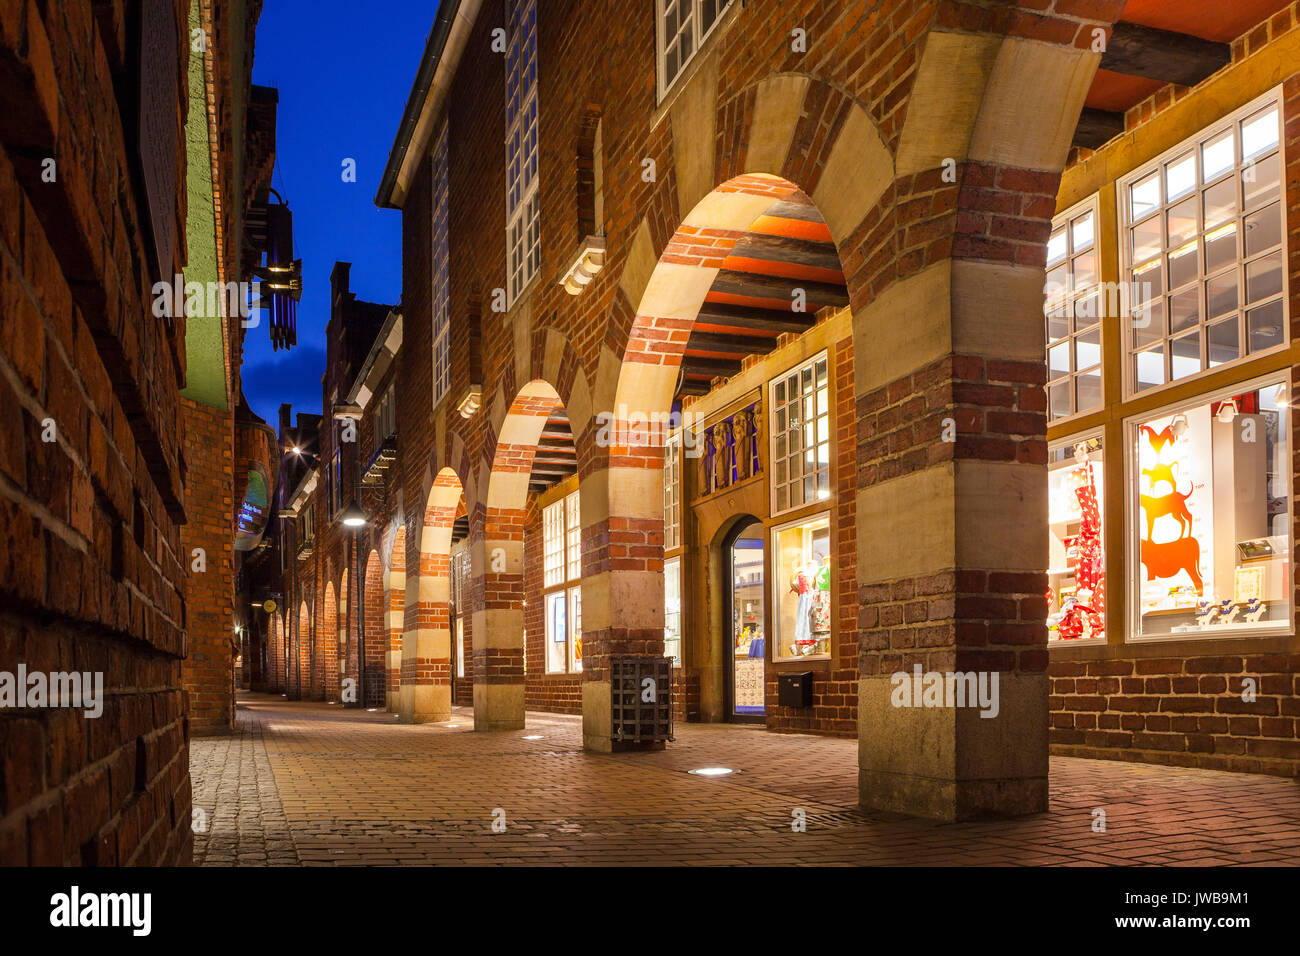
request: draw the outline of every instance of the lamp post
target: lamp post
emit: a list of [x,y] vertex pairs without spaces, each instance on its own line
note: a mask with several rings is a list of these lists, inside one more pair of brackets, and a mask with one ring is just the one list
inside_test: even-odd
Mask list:
[[356,706],[364,709],[366,705],[364,616],[363,605],[363,584],[361,578],[359,564],[359,547],[358,534],[369,520],[355,498],[342,513],[340,519],[343,525],[352,531],[353,574],[356,584],[355,618],[357,622],[358,650],[358,692]]

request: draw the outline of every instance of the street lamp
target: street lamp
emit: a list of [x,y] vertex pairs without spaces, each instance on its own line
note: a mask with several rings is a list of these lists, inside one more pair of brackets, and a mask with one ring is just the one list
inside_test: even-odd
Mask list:
[[368,523],[368,517],[355,498],[340,515],[341,524],[355,532],[352,536],[353,563],[353,577],[356,583],[356,599],[354,616],[357,622],[358,656],[358,690],[356,706],[366,708],[365,686],[365,654],[363,592],[359,564],[359,544],[356,533]]

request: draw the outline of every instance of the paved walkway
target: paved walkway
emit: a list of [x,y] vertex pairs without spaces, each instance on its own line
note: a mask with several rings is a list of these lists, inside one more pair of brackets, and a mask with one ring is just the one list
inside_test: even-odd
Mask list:
[[[1051,812],[1011,821],[945,824],[857,810],[856,743],[850,740],[771,734],[755,728],[678,724],[678,740],[661,753],[594,755],[582,752],[580,718],[529,712],[526,731],[476,735],[468,709],[457,709],[449,725],[399,725],[394,716],[250,694],[240,699],[237,736],[194,739],[191,749],[195,807],[206,812],[210,832],[195,834],[195,863],[208,865],[601,864],[925,865],[1300,864],[1300,784],[1279,778],[1068,758],[1051,759]],[[684,771],[707,766],[729,766],[739,772],[707,779]],[[1094,809],[1105,810],[1105,832],[1094,831]]]

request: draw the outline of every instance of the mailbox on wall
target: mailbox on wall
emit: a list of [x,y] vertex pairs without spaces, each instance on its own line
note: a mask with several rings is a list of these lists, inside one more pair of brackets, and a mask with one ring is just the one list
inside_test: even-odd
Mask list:
[[783,672],[778,674],[778,703],[781,707],[796,708],[806,708],[812,706],[813,692],[813,671],[798,671],[796,672]]

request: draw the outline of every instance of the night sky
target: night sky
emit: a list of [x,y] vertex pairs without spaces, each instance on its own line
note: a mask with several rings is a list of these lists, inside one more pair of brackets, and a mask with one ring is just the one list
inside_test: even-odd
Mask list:
[[[272,183],[294,213],[295,255],[303,260],[304,291],[298,309],[298,345],[288,351],[273,352],[265,323],[246,332],[242,388],[253,410],[275,428],[280,402],[292,402],[295,411],[320,412],[325,328],[329,318],[329,275],[335,260],[352,261],[351,288],[362,300],[397,303],[401,290],[400,212],[376,208],[373,202],[437,8],[437,0],[267,0],[257,28],[253,82],[278,89],[277,158]],[[356,159],[356,182],[342,182],[343,160]]]

